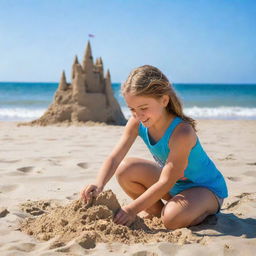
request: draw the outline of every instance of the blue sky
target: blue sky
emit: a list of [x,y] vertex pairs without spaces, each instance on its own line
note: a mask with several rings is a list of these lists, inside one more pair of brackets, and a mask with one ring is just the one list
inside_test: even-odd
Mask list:
[[238,0],[141,0],[30,0],[0,0],[0,81],[21,81],[58,82],[63,68],[69,81],[71,66],[76,53],[81,62],[82,60],[89,32],[95,35],[91,40],[93,54],[94,58],[102,56],[105,70],[109,67],[113,82],[123,82],[132,68],[145,64],[154,65],[161,69],[173,83],[198,83],[256,83],[256,1]]

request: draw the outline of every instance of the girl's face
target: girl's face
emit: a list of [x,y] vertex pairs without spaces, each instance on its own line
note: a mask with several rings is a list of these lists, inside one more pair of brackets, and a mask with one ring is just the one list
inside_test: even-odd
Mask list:
[[169,101],[169,96],[165,95],[158,99],[152,97],[146,96],[135,96],[128,93],[127,92],[124,96],[126,102],[128,106],[132,113],[133,117],[142,122],[144,126],[149,127],[153,125],[162,117],[164,116],[162,115],[167,113],[166,107]]

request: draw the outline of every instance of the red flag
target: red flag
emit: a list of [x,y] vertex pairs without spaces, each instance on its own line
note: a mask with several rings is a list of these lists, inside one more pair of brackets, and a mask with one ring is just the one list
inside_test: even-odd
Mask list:
[[89,37],[94,38],[95,36],[96,35],[90,34],[88,34]]

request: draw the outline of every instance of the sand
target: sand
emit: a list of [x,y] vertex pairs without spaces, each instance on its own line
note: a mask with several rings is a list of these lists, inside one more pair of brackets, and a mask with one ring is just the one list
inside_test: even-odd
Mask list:
[[205,243],[205,239],[192,234],[189,229],[181,229],[173,231],[166,230],[160,219],[155,217],[148,219],[143,219],[138,216],[133,224],[129,227],[115,224],[112,219],[121,207],[115,195],[110,189],[102,192],[98,197],[85,204],[80,200],[76,200],[65,206],[61,206],[51,207],[51,202],[45,201],[46,202],[38,201],[25,203],[20,206],[22,210],[33,215],[42,215],[41,217],[25,219],[20,226],[20,230],[42,241],[54,240],[51,248],[61,247],[65,246],[74,239],[83,247],[87,249],[94,248],[98,242],[108,243],[119,242],[125,244],[141,243],[166,242],[183,244],[187,243]]
[[87,242],[83,241],[84,247],[88,249],[95,247],[96,235],[104,231],[103,236],[111,235],[112,227],[112,220],[114,213],[121,207],[112,191],[104,191],[95,199],[85,204],[80,200],[76,200],[64,206],[49,207],[52,203],[48,201],[43,202],[41,201],[28,202],[21,205],[21,209],[28,213],[35,212],[37,216],[39,208],[41,217],[33,218],[29,218],[22,222],[20,227],[22,231],[37,238],[38,240],[47,241],[53,238],[58,238],[54,241],[53,246],[58,247],[63,245],[75,238],[86,237],[91,241]]
[[[256,121],[250,120],[225,121],[221,120],[200,120],[198,126],[198,134],[205,149],[225,176],[229,190],[229,198],[225,200],[220,214],[210,217],[198,226],[170,231],[166,230],[159,219],[155,218],[151,220],[137,218],[135,224],[129,228],[114,224],[111,218],[119,205],[124,205],[131,201],[121,189],[114,178],[108,183],[100,201],[96,200],[87,206],[79,202],[79,191],[85,185],[94,181],[97,172],[102,162],[117,141],[124,127],[95,125],[87,126],[63,126],[33,127],[25,126],[17,127],[16,123],[10,122],[0,122],[0,138],[1,142],[0,159],[0,255],[101,255],[105,253],[112,255],[131,255],[135,256],[150,255],[196,255],[201,253],[205,255],[254,255],[256,247],[256,163],[255,155],[256,137]],[[139,138],[128,155],[152,159],[143,142]],[[112,202],[112,206],[107,203]]]

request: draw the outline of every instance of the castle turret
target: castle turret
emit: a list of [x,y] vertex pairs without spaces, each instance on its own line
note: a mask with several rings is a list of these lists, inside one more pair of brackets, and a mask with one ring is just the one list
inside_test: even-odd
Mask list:
[[61,90],[66,90],[68,86],[66,80],[65,71],[63,70],[60,81],[58,89]]
[[86,77],[86,82],[88,86],[87,88],[88,92],[96,92],[94,93],[100,92],[99,83],[100,81],[99,76],[95,68],[93,61],[92,53],[90,43],[90,41],[88,41],[87,45],[83,62],[83,69],[85,73]]
[[93,59],[90,43],[90,41],[88,41],[87,44],[84,57],[83,62],[83,70],[88,73],[93,71]]
[[101,56],[99,59],[99,62],[102,66],[103,64],[103,62]]
[[111,77],[109,69],[107,69],[106,78],[109,82],[111,86]]
[[75,75],[75,65],[78,64],[79,64],[78,58],[76,54],[74,60],[72,67],[72,79],[74,79]]
[[108,69],[106,74],[105,81],[105,91],[107,100],[106,101],[108,106],[109,106],[111,101],[112,101],[113,93],[111,83],[111,78],[109,69]]
[[75,74],[72,85],[72,96],[75,101],[82,105],[83,105],[84,101],[84,95],[86,94],[86,90],[85,86],[86,82],[85,74],[84,73],[81,65],[79,64],[75,64],[74,67],[74,74]]
[[106,103],[108,111],[108,122],[116,122],[120,124],[125,124],[126,122],[120,107],[118,103],[113,94],[113,92],[111,84],[111,78],[109,69],[108,69],[106,74],[105,81],[105,87]]
[[[100,83],[101,85],[104,79],[104,75],[103,62],[101,57],[99,58],[97,58],[96,61],[95,65],[97,73],[98,71],[99,73]],[[102,89],[103,91],[103,88]]]
[[100,74],[101,74],[103,78],[104,76],[103,63],[102,59],[100,56],[98,66],[100,70]]

